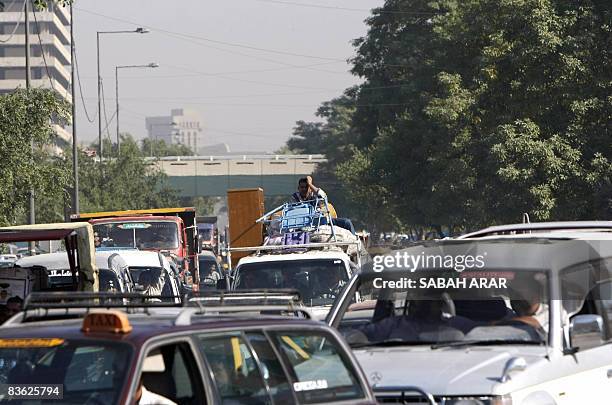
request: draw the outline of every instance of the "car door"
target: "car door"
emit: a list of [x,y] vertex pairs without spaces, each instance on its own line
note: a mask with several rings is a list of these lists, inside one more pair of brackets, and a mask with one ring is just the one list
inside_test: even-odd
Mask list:
[[267,405],[273,403],[270,385],[264,382],[265,369],[263,370],[252,348],[246,335],[237,331],[228,333],[201,335],[197,337],[199,347],[207,365],[216,387],[217,403],[222,404],[230,404]]
[[565,376],[555,382],[557,398],[560,404],[589,403],[601,403],[602,399],[612,397],[612,289],[612,282],[605,282],[594,287],[587,296],[579,313],[573,316],[588,315],[598,315],[602,317],[603,323],[603,337],[591,340],[592,342],[567,353],[555,366],[559,369],[565,370]]
[[207,334],[198,336],[198,344],[213,377],[218,393],[220,404],[306,404],[340,402],[351,403],[372,401],[373,398],[346,351],[331,334],[323,330],[314,329],[306,330],[275,330],[266,331],[258,330],[218,334]]

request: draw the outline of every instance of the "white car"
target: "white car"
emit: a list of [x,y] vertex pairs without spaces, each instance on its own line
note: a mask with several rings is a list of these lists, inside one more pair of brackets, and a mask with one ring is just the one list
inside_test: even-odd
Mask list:
[[[609,403],[612,396],[612,242],[612,235],[604,232],[547,233],[492,236],[471,240],[428,241],[393,254],[394,259],[376,259],[386,265],[381,268],[364,269],[353,277],[328,315],[327,322],[345,335],[381,403],[435,403],[449,405],[517,405],[590,404]],[[413,263],[419,260],[430,265],[413,267]],[[357,303],[352,299],[359,292],[361,298]]]

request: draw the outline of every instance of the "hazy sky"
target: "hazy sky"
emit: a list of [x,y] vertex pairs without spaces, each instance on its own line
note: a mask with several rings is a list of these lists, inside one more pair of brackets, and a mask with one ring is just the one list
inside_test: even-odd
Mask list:
[[[120,69],[121,132],[131,132],[137,139],[146,135],[144,116],[169,115],[170,109],[183,107],[197,110],[201,115],[205,130],[199,144],[228,143],[234,151],[271,151],[284,144],[297,120],[315,120],[314,113],[319,104],[341,94],[343,90],[360,81],[348,72],[349,66],[345,61],[355,53],[350,41],[366,34],[365,20],[371,8],[382,5],[382,0],[223,0],[76,0],[74,12],[77,54],[86,105],[92,119],[97,109],[96,70],[96,31],[129,30],[141,26],[152,29],[148,34],[110,34],[101,36],[101,61],[106,103],[107,119],[111,119],[115,110],[115,92],[114,67],[118,65],[137,65],[155,62],[161,66],[156,69]],[[81,142],[97,139],[97,119],[89,123],[79,100],[77,128]],[[115,120],[107,128],[115,140]]]

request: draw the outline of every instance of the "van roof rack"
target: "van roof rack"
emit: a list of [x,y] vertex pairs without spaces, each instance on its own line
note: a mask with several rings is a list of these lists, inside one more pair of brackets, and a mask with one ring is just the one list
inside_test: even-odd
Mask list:
[[303,244],[295,245],[268,245],[245,247],[231,247],[227,249],[231,252],[246,252],[269,251],[281,251],[285,250],[308,249],[328,248],[333,247],[346,247],[354,245],[358,245],[361,243],[358,241],[347,241],[345,242],[320,242]]
[[128,308],[161,307],[174,307],[181,306],[183,304],[172,302],[177,298],[182,299],[182,297],[174,296],[158,296],[146,295],[138,293],[121,293],[69,291],[71,292],[34,292],[29,294],[24,301],[23,311],[39,309],[99,308]]
[[312,314],[309,309],[302,305],[296,305],[292,304],[286,305],[243,305],[221,306],[214,306],[206,307],[199,301],[195,301],[197,306],[186,307],[175,317],[174,325],[179,326],[184,326],[191,325],[191,320],[194,315],[220,315],[229,316],[233,315],[237,316],[244,315],[251,313],[255,313],[264,316],[288,316],[305,319],[314,319]]
[[257,305],[265,306],[276,305],[300,305],[303,303],[301,295],[299,291],[295,289],[249,289],[247,290],[221,291],[204,291],[202,296],[195,294],[188,299],[185,304],[190,305],[218,307],[223,306],[237,306],[248,305],[252,306]]

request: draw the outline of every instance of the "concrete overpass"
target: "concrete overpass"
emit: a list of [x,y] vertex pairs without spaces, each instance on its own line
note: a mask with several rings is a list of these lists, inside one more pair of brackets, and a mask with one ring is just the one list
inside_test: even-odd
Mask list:
[[152,160],[156,166],[166,173],[172,187],[178,190],[181,197],[205,196],[225,196],[228,189],[262,187],[266,196],[285,195],[290,194],[296,190],[298,178],[312,174],[320,163],[326,162],[324,155],[230,155],[226,156],[206,156],[166,157]]

